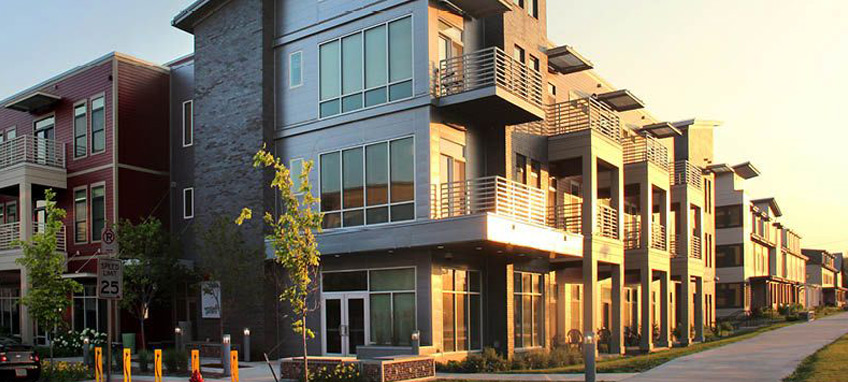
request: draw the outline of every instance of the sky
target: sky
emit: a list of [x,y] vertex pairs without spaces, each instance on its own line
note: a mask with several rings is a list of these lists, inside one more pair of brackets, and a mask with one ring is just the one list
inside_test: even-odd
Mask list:
[[[750,161],[762,172],[761,176],[745,183],[753,199],[774,196],[785,215],[780,220],[803,236],[802,246],[837,250],[848,249],[848,124],[843,116],[848,85],[848,3],[844,0],[661,0],[643,1],[621,0],[548,0],[548,35],[554,42],[572,46],[593,62],[597,71],[616,86],[629,89],[646,103],[650,112],[661,120],[675,121],[695,117],[722,121],[715,134],[716,162],[733,164]],[[56,74],[115,50],[160,64],[192,51],[193,36],[169,26],[171,18],[193,1],[189,0],[40,0],[1,0],[0,5],[0,52],[0,99]]]

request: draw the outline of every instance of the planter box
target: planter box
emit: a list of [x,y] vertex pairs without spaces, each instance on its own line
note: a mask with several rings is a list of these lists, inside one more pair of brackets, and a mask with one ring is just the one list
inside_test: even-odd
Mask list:
[[[361,360],[353,358],[333,357],[310,357],[308,362],[309,372],[314,372],[323,367],[332,368],[339,364],[346,363],[354,363],[368,382],[392,382],[422,380],[435,378],[435,362],[433,358],[428,356],[395,356]],[[294,357],[281,360],[280,369],[280,375],[282,379],[297,380],[302,374],[302,357]]]

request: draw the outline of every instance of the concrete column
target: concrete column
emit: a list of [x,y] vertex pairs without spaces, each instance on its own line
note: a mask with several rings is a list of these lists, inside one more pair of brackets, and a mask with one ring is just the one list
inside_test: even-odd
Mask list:
[[671,231],[670,224],[670,190],[664,190],[663,195],[659,198],[660,214],[660,224],[662,224],[665,229],[665,240],[666,250],[670,252],[669,244]]
[[[593,155],[584,155],[582,158],[582,175],[583,179],[582,192],[582,233],[589,242],[596,230],[595,220],[597,213],[597,188],[598,184],[597,167],[597,157]],[[592,246],[584,246],[584,259],[591,255]]]
[[623,239],[623,211],[624,189],[624,173],[623,168],[615,168],[611,170],[610,183],[611,205],[617,212],[617,222],[618,230],[617,235],[619,239]]
[[31,183],[21,183],[19,186],[19,205],[20,211],[19,215],[20,229],[20,239],[26,241],[30,239],[33,231],[33,199]]
[[640,217],[641,221],[640,228],[640,248],[650,248],[653,221],[652,223],[652,209],[653,202],[652,187],[649,182],[640,182]]
[[660,293],[660,299],[662,300],[660,306],[660,337],[658,342],[660,346],[667,347],[671,347],[670,334],[671,329],[670,314],[670,305],[671,295],[670,286],[671,284],[669,272],[661,272]]
[[615,354],[624,354],[625,350],[624,343],[623,323],[622,319],[623,315],[623,294],[624,272],[624,264],[611,266],[612,275],[611,280],[611,300],[612,300],[610,329],[612,338],[610,344],[610,353]]
[[[591,258],[584,258],[583,263],[583,335],[594,334],[597,328],[599,291],[598,280],[598,262]],[[590,354],[584,354],[585,359],[589,358]],[[597,347],[595,347],[595,353],[597,353]]]
[[690,306],[692,303],[691,279],[688,267],[687,266],[681,278],[681,288],[679,301],[681,305],[679,308],[680,313],[678,326],[680,333],[679,341],[684,346],[691,344],[690,329],[689,331],[691,318],[690,310]]
[[640,271],[641,289],[641,294],[640,298],[641,310],[640,323],[641,329],[640,348],[645,351],[649,351],[653,349],[653,329],[652,320],[653,314],[651,293],[652,295],[652,269],[648,266],[643,266]]
[[[34,340],[33,323],[28,313],[28,308],[24,305],[20,303],[19,308],[21,334],[21,339],[24,344],[33,344]],[[23,297],[27,295],[29,290],[28,275],[26,269],[22,267],[20,270],[20,296]]]
[[502,319],[505,321],[506,335],[505,343],[506,347],[507,356],[510,360],[514,354],[515,344],[515,321],[514,323],[515,311],[514,300],[513,296],[514,290],[514,264],[506,264],[505,269],[505,282],[506,290],[505,317]]
[[704,285],[702,277],[698,277],[696,280],[695,292],[694,311],[695,341],[704,342]]

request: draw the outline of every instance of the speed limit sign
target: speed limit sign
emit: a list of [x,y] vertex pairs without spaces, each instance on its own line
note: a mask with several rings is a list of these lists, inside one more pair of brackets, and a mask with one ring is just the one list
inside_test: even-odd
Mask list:
[[107,299],[122,299],[123,264],[120,259],[110,258],[99,258],[98,263],[97,294],[98,298]]

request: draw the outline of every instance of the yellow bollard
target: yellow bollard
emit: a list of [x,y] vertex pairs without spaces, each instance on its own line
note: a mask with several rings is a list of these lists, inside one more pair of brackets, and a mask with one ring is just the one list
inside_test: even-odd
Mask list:
[[95,347],[94,363],[95,371],[95,382],[103,382],[102,347]]
[[200,369],[199,351],[198,349],[194,349],[192,350],[191,351],[191,372],[193,375],[195,371],[199,371]]
[[238,357],[238,351],[232,350],[230,353],[230,368],[231,382],[239,382],[239,378]]
[[154,382],[162,382],[162,349],[154,349]]
[[131,373],[132,362],[131,357],[131,349],[125,348],[123,350],[123,373],[124,377],[123,382],[132,382]]

